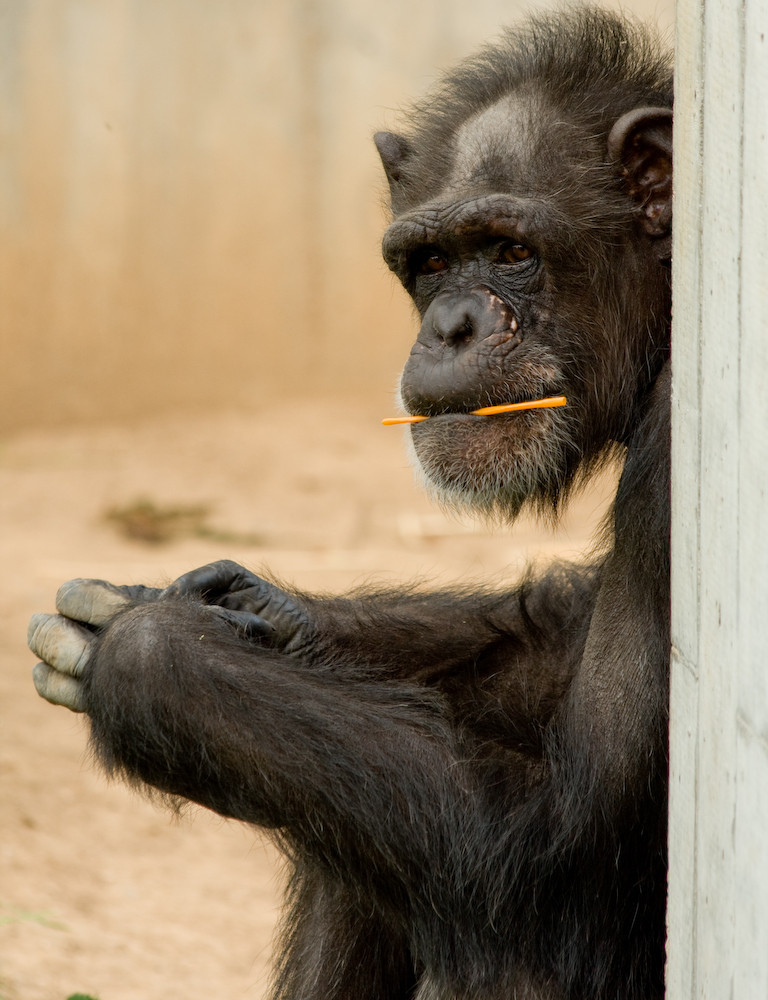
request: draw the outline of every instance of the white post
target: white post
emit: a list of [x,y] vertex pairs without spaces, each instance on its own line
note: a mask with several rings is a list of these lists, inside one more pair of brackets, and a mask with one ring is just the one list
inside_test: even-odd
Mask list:
[[668,1000],[768,1000],[768,0],[678,0],[676,40],[673,392],[672,627],[669,931],[667,982]]

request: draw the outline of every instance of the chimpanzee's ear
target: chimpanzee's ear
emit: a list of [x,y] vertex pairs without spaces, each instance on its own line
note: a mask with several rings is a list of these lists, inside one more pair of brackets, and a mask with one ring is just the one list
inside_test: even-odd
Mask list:
[[644,107],[625,114],[615,123],[608,137],[608,153],[625,182],[629,195],[637,205],[645,231],[652,237],[670,237],[672,219],[672,110],[668,108]]
[[375,134],[373,138],[380,156],[390,188],[390,192],[393,196],[401,179],[403,167],[410,156],[411,150],[408,141],[402,136],[389,132],[382,131]]

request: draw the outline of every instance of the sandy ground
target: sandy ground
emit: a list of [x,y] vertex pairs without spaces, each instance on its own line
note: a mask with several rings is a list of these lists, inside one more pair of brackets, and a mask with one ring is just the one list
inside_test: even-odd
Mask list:
[[[30,432],[0,442],[0,490],[3,572],[0,591],[0,1000],[63,1000],[78,991],[103,1000],[199,1000],[266,997],[272,934],[280,909],[281,861],[260,833],[194,808],[178,819],[117,784],[109,784],[86,758],[83,720],[38,699],[29,678],[33,660],[25,645],[26,621],[34,610],[51,610],[57,585],[74,576],[104,577],[117,582],[165,583],[187,569],[224,556],[254,567],[269,566],[283,578],[314,591],[335,591],[363,581],[490,579],[500,583],[530,559],[583,552],[608,492],[607,482],[578,501],[557,537],[522,520],[513,529],[493,532],[445,517],[414,486],[402,443],[402,430],[380,428],[381,406],[344,407],[320,400],[276,412],[222,413],[124,426]],[[204,508],[179,521],[179,534],[160,544],[126,538],[108,512],[140,501],[157,509]]]

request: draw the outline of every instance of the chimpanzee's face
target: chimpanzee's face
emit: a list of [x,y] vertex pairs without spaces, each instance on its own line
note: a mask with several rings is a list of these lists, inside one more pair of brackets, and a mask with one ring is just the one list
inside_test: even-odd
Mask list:
[[[389,135],[380,145],[397,213],[383,240],[384,259],[413,298],[423,322],[400,379],[401,400],[406,411],[432,418],[411,427],[412,446],[430,485],[445,500],[514,516],[527,499],[555,504],[581,462],[621,437],[623,424],[647,378],[647,361],[667,312],[659,303],[658,258],[648,251],[649,240],[638,235],[627,198],[621,213],[615,207],[619,184],[616,167],[607,162],[605,140],[581,135],[541,103],[510,95],[466,121],[455,134],[452,149],[440,151],[433,196],[411,202],[396,186],[409,167],[405,140]],[[471,415],[471,409],[564,394],[569,401],[564,409],[541,409],[488,417]],[[386,153],[401,151],[393,177]],[[412,170],[428,171],[423,154]]]

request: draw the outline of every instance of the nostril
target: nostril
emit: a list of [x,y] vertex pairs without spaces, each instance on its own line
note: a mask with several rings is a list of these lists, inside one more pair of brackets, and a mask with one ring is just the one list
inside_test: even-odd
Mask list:
[[454,310],[453,315],[435,316],[433,327],[436,337],[447,346],[466,344],[474,338],[474,324],[464,311],[458,316]]
[[474,329],[471,322],[468,320],[463,324],[446,339],[446,343],[461,344],[469,343],[473,338],[474,334]]

